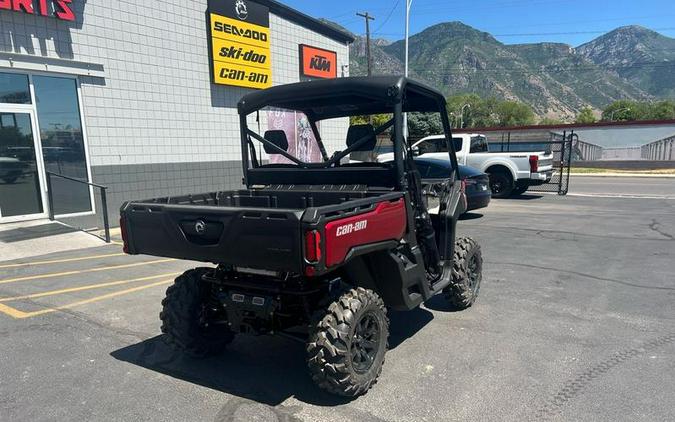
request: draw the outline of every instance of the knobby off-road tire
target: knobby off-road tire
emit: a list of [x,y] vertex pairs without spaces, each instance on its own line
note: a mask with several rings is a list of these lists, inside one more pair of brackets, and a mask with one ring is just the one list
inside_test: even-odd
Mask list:
[[456,240],[454,251],[452,273],[452,280],[449,286],[444,289],[444,293],[451,307],[455,310],[462,310],[472,306],[478,295],[482,278],[482,265],[483,263],[481,249],[477,242],[473,239],[468,237],[461,237]]
[[187,271],[175,279],[175,283],[167,289],[166,296],[162,301],[163,309],[160,313],[160,318],[162,322],[161,331],[165,334],[164,339],[170,346],[191,356],[200,358],[216,354],[223,351],[225,346],[234,339],[234,333],[223,325],[208,325],[206,318],[206,311],[209,300],[211,285],[202,280],[202,275],[213,269],[198,268]]
[[346,291],[317,316],[316,320],[311,324],[307,349],[309,370],[313,380],[321,389],[333,394],[350,397],[361,395],[368,391],[376,382],[381,372],[386,351],[388,347],[389,323],[383,301],[374,291],[361,288]]

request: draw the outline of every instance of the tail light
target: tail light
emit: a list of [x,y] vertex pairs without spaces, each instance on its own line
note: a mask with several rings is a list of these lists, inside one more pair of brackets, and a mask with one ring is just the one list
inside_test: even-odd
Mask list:
[[538,171],[538,165],[539,157],[535,155],[531,155],[529,158],[530,170],[531,173],[537,173]]
[[307,262],[312,263],[318,263],[321,259],[322,255],[321,248],[321,237],[320,233],[316,229],[311,231],[307,231],[305,235],[305,258]]
[[128,254],[129,252],[127,237],[126,223],[124,217],[120,218],[120,230],[122,238],[123,244],[123,252]]

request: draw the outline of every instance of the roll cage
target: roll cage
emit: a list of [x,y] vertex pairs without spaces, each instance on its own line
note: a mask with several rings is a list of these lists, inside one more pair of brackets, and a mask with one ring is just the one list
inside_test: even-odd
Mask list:
[[[367,144],[373,137],[391,129],[394,148],[395,181],[391,184],[399,190],[407,188],[407,169],[413,168],[411,147],[403,133],[403,114],[409,112],[439,112],[453,169],[457,169],[457,164],[444,95],[423,84],[404,77],[350,77],[288,84],[254,92],[243,97],[238,104],[240,119],[242,162],[245,185],[250,186],[250,170],[261,167],[256,158],[253,140],[260,142],[266,151],[281,155],[295,164],[300,172],[304,169],[326,169],[340,167],[342,159]],[[272,141],[248,128],[247,116],[257,113],[265,107],[294,110],[304,113],[308,119],[321,153],[323,161],[318,163],[303,162]],[[366,135],[351,143],[346,149],[328,157],[317,127],[317,122],[327,119],[387,113],[394,117]],[[451,181],[456,180],[456,170],[450,176]]]

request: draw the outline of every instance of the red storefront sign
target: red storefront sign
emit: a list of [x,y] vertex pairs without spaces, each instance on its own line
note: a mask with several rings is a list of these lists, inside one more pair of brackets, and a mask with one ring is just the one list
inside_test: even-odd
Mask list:
[[75,21],[76,17],[72,9],[71,4],[74,0],[0,0],[0,10],[9,10],[34,15],[49,16],[53,16],[60,20]]

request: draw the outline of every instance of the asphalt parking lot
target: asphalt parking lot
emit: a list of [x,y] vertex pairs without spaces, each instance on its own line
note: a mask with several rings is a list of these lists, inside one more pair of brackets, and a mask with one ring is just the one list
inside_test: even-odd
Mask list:
[[584,196],[527,195],[518,199],[495,201],[483,213],[473,214],[459,224],[460,233],[476,237],[482,246],[485,261],[483,286],[477,304],[466,312],[450,313],[439,296],[417,311],[392,314],[390,348],[380,381],[366,396],[348,402],[318,392],[305,372],[303,345],[278,337],[239,337],[223,356],[199,361],[171,352],[160,340],[158,314],[165,288],[176,274],[197,264],[153,257],[127,257],[114,245],[46,256],[29,261],[0,262],[0,419],[10,421],[74,420],[289,421],[532,420],[643,421],[672,420],[675,410],[675,212],[674,179],[666,180],[654,194],[664,198],[647,199],[612,197],[622,193],[621,187],[608,180],[582,183]]

